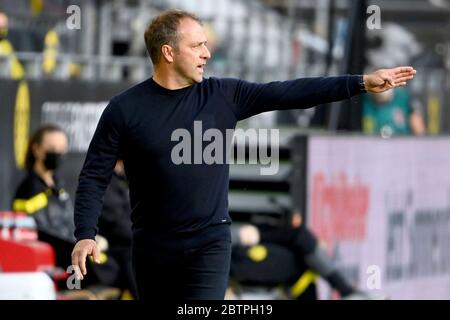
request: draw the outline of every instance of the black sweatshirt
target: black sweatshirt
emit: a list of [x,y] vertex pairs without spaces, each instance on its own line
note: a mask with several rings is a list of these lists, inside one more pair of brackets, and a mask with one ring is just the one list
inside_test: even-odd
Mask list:
[[361,92],[359,75],[345,76],[305,78],[287,81],[258,84],[236,79],[205,78],[202,82],[182,89],[170,90],[159,85],[150,78],[113,97],[101,116],[87,153],[85,162],[79,177],[75,206],[75,235],[77,240],[94,238],[97,231],[97,221],[102,208],[102,198],[111,178],[116,159],[123,158],[130,189],[131,215],[134,230],[145,230],[169,234],[200,230],[210,225],[231,222],[228,212],[229,165],[225,164],[174,164],[171,158],[172,148],[180,142],[170,140],[174,129],[185,128],[193,135],[194,121],[201,120],[203,132],[209,128],[218,128],[225,138],[225,129],[234,129],[238,121],[266,111],[287,109],[306,108],[329,102],[347,99]]

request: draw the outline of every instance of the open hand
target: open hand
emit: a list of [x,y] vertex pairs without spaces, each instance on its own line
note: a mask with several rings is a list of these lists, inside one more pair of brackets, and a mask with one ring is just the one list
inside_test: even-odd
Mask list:
[[367,92],[376,93],[383,92],[396,87],[405,86],[409,80],[413,79],[414,75],[416,74],[416,70],[412,67],[408,66],[399,67],[390,69],[380,69],[372,73],[363,76]]

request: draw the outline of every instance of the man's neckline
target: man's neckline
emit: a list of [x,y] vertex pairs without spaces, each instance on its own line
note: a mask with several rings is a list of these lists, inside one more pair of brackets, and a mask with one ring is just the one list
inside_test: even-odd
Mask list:
[[160,93],[166,95],[178,95],[184,93],[194,87],[197,84],[195,84],[185,87],[177,89],[169,89],[162,86],[156,82],[153,78],[153,76],[152,75],[149,79],[149,81],[152,87],[153,88]]

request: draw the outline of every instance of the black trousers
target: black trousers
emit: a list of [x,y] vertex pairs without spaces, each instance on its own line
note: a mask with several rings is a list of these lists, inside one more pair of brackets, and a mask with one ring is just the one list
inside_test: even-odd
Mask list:
[[132,258],[133,268],[135,275],[139,300],[149,301],[156,300],[203,300],[207,299],[216,300],[223,300],[228,283],[231,255],[231,238],[229,224],[217,224],[196,232],[174,235],[166,235],[141,230],[134,233]]
[[137,297],[137,290],[134,277],[134,274],[131,263],[131,247],[124,245],[112,245],[108,250],[107,254],[114,260],[118,267],[117,275],[113,284],[114,286],[123,290],[128,289],[131,293],[133,297]]

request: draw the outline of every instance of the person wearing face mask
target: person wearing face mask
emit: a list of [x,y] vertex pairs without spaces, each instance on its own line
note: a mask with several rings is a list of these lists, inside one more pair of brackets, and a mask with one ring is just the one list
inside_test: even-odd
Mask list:
[[[25,73],[24,69],[22,65],[14,53],[14,48],[10,42],[7,38],[8,32],[8,17],[5,12],[0,11],[0,58],[6,57],[7,65],[9,69],[9,77],[14,80],[19,80],[25,78]],[[0,65],[3,69],[3,61]],[[0,59],[1,62],[4,59]]]
[[[25,159],[25,164],[27,175],[17,188],[12,205],[13,210],[26,213],[35,219],[38,231],[38,239],[51,245],[55,252],[56,266],[66,269],[71,265],[71,252],[75,242],[74,231],[74,209],[72,199],[64,188],[58,172],[68,148],[68,140],[64,131],[56,125],[49,124],[39,128],[30,139]],[[106,253],[109,245],[107,240],[99,234],[96,239],[101,247],[101,262],[97,265],[88,262],[87,268],[91,271],[91,276],[83,285],[87,288],[97,285],[96,294],[100,297],[107,292],[113,277],[116,263],[110,259]]]
[[[61,266],[70,265],[70,253],[67,255],[67,246],[75,241],[73,234],[74,229],[73,216],[73,205],[69,195],[63,187],[57,173],[64,155],[67,151],[68,141],[66,134],[58,127],[54,125],[47,125],[38,129],[31,138],[26,155],[25,162],[27,174],[16,190],[12,206],[14,211],[19,211],[27,213],[35,219],[38,231],[38,236],[41,241],[45,241],[52,244],[56,252],[57,264]],[[60,250],[65,254],[59,254]]]

